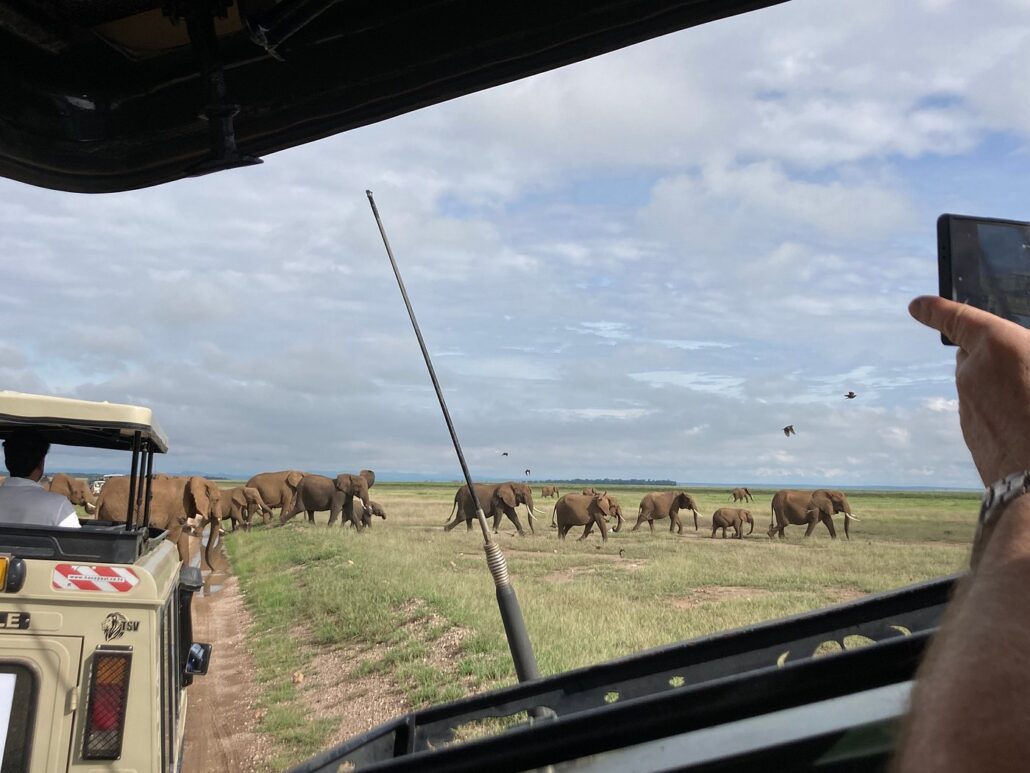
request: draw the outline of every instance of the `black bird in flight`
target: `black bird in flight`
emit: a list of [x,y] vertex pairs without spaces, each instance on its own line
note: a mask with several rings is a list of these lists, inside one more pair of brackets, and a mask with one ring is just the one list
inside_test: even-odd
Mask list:
[[509,456],[509,454],[507,451],[503,451],[501,455],[505,457]]
[[846,399],[853,399],[858,396],[857,395],[854,391],[849,391],[848,393],[844,395]]
[[792,435],[797,435],[793,425],[788,425],[783,428],[784,435],[788,437]]
[[528,468],[526,469],[525,470],[525,474],[527,477],[531,474],[531,470]]

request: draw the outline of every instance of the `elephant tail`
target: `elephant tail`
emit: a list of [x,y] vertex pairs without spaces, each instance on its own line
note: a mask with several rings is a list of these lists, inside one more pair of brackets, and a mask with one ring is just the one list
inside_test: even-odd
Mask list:
[[449,524],[454,517],[457,506],[458,501],[456,497],[452,506],[452,509],[449,515],[447,520],[444,525]]

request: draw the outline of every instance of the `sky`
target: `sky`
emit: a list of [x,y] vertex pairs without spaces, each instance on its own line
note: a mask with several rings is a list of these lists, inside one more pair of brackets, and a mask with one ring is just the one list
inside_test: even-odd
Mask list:
[[[1030,4],[1023,0],[796,0],[782,5],[688,30],[267,157],[263,165],[128,193],[80,196],[0,180],[0,262],[6,293],[0,308],[0,388],[150,406],[171,440],[156,469],[242,476],[285,467],[332,473],[369,467],[384,475],[454,479],[461,475],[364,192],[373,189],[472,470],[480,478],[637,477],[716,483],[975,487],[980,483],[960,435],[952,350],[907,316],[907,301],[937,288],[935,219],[942,211],[1030,221]],[[48,468],[124,470],[126,457],[58,447]]]

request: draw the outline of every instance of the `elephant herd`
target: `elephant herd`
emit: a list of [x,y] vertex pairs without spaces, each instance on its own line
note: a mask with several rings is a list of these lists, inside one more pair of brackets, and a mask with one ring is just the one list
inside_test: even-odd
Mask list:
[[[806,525],[805,537],[809,537],[819,523],[823,523],[832,538],[837,538],[832,516],[843,513],[845,537],[850,538],[850,522],[855,519],[844,492],[820,489],[815,491],[783,490],[776,492],[771,503],[771,520],[767,535],[785,537],[785,528],[790,525]],[[588,488],[579,493],[561,494],[556,486],[544,486],[541,490],[541,497],[559,497],[553,508],[551,527],[557,529],[559,538],[563,540],[574,526],[585,526],[580,540],[585,539],[596,525],[604,542],[608,537],[608,524],[612,517],[617,518],[613,532],[621,531],[624,521],[621,507],[613,495]],[[699,508],[693,496],[684,490],[646,493],[638,505],[637,520],[632,530],[636,531],[646,522],[653,534],[655,520],[669,519],[670,531],[683,533],[683,524],[679,515],[681,510],[691,511],[696,532],[699,527]],[[520,535],[525,535],[514,509],[516,503],[528,504],[531,530],[533,514],[532,495],[527,485],[509,482],[492,487],[485,487],[480,497],[486,515],[493,516],[495,532],[502,514],[506,514],[515,524]],[[748,535],[754,531],[754,519],[749,509],[721,507],[712,514],[712,538],[721,530],[724,539],[731,528],[735,538],[743,539],[745,525],[749,526]],[[448,531],[465,519],[469,529],[476,511],[468,496],[467,487],[462,487],[454,497],[460,517],[444,526]],[[754,497],[748,488],[740,487],[729,491],[734,503],[754,501]],[[494,505],[493,489],[499,489],[515,495],[505,500],[502,509]]]
[[[183,561],[189,560],[189,535],[201,535],[205,526],[211,527],[205,557],[210,566],[210,555],[222,531],[221,522],[231,519],[233,531],[239,526],[249,529],[254,516],[260,515],[264,524],[275,517],[272,508],[280,508],[280,525],[304,511],[312,522],[316,511],[330,511],[329,526],[343,515],[342,523],[352,525],[359,530],[370,526],[372,516],[386,518],[386,511],[369,497],[369,489],[375,482],[375,473],[365,469],[356,475],[342,473],[334,479],[293,470],[257,474],[240,487],[224,488],[201,476],[175,476],[155,474],[151,480],[150,525],[166,531],[168,539],[175,544]],[[129,509],[129,476],[120,476],[108,478],[96,496],[82,479],[59,473],[42,482],[46,489],[66,496],[72,504],[82,506],[90,516],[99,520],[124,523]],[[360,515],[355,513],[354,499],[361,501]]]

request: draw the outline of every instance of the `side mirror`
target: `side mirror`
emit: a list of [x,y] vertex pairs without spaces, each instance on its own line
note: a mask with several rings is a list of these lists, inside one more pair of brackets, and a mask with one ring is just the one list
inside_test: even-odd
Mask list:
[[186,675],[206,675],[209,667],[212,649],[212,644],[193,642],[187,656],[185,671]]

